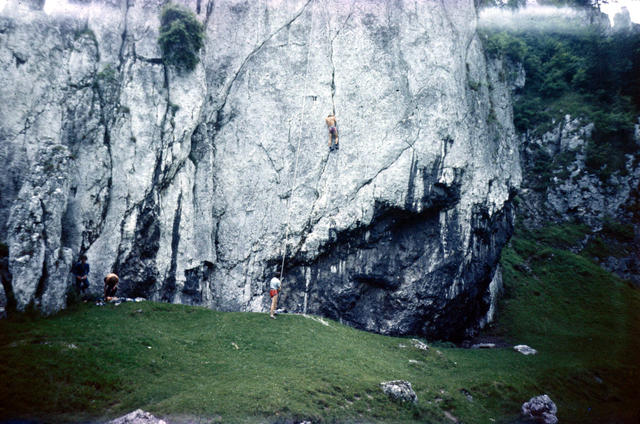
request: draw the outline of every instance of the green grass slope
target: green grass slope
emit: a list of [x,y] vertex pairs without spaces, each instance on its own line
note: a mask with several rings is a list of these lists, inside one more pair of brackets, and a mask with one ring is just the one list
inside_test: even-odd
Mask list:
[[537,385],[558,402],[560,422],[629,423],[640,423],[640,290],[612,275],[588,259],[600,241],[596,238],[588,244],[582,254],[574,254],[565,249],[574,246],[585,237],[586,228],[578,225],[555,225],[536,232],[518,231],[502,256],[506,292],[501,304],[501,316],[495,328],[501,333],[542,350],[539,358],[549,362],[549,368],[538,374]]
[[[532,396],[547,392],[558,405],[561,423],[638,423],[640,403],[640,294],[583,257],[549,245],[553,240],[520,233],[503,253],[506,289],[499,320],[488,332],[513,344],[526,343],[539,350],[539,355],[526,357],[508,348],[488,350],[467,350],[435,342],[427,353],[412,347],[410,339],[387,337],[360,331],[333,322],[288,315],[270,321],[265,314],[216,312],[204,308],[146,302],[104,306],[80,305],[48,319],[20,316],[0,323],[0,420],[29,419],[50,422],[97,421],[115,417],[139,408],[179,421],[218,422],[284,422],[295,419],[309,419],[315,422],[412,422],[451,423],[454,417],[464,423],[515,422],[521,404]],[[381,380],[404,379],[411,381],[420,401],[415,406],[390,402],[378,387]]]

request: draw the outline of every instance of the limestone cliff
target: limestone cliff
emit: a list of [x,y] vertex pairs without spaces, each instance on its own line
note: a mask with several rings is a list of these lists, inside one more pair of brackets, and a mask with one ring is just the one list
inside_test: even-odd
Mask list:
[[[230,310],[264,311],[266,282],[279,268],[287,240],[283,304],[291,311],[322,314],[368,330],[397,334],[416,333],[454,339],[475,326],[488,310],[488,286],[494,277],[497,260],[512,227],[511,198],[521,179],[508,84],[500,62],[487,62],[476,29],[476,11],[472,0],[379,2],[374,0],[184,1],[206,27],[206,45],[194,72],[179,72],[163,63],[157,43],[161,0],[78,0],[74,15],[46,15],[38,1],[31,6],[11,0],[0,15],[0,150],[5,171],[0,177],[0,230],[9,249],[10,282],[4,285],[20,310],[32,303],[47,314],[64,307],[70,264],[80,252],[89,256],[91,291],[100,293],[103,274],[113,270],[121,276],[123,294]],[[333,111],[337,114],[341,149],[330,154],[324,117]]]

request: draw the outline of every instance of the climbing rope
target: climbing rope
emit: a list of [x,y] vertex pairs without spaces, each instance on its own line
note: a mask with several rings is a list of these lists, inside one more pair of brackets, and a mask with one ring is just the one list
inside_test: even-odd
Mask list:
[[[333,174],[333,181],[325,177],[323,192],[326,192],[328,183],[329,185],[328,193],[325,197],[324,207],[327,209],[330,202],[333,203],[332,200],[335,194],[335,181],[340,181],[341,157],[338,150],[333,155],[335,159],[336,170]],[[328,8],[321,8],[324,15],[326,37],[330,44],[332,45],[336,35],[332,35],[331,21]],[[332,93],[331,99],[332,103],[332,112],[335,117],[336,112],[333,93],[334,87],[331,87]],[[335,205],[328,214],[331,217],[336,209]],[[340,134],[337,121],[336,120],[335,125],[338,130],[338,134]]]
[[288,200],[287,201],[287,219],[281,264],[280,275],[280,280],[282,281],[288,245],[291,211],[291,201],[296,185],[300,146],[302,135],[302,125],[306,103],[306,97],[311,48],[311,43],[314,30],[314,12],[315,0],[311,0],[311,30],[309,34],[308,48],[305,73],[303,91],[303,99],[299,123],[299,133],[296,151],[293,181],[290,187]]
[[[326,7],[321,9],[324,15],[324,19],[326,26],[325,31],[326,29],[326,36],[331,46],[332,56],[333,54],[333,40],[331,32],[331,23],[328,9],[330,9]],[[333,86],[331,87],[332,93],[331,99],[332,103],[332,112],[335,117],[335,105],[333,97],[333,90],[334,90]],[[337,127],[337,122],[336,124],[336,129]]]

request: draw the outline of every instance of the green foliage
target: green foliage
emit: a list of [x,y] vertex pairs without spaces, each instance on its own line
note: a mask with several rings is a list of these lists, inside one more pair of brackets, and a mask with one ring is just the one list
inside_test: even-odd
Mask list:
[[585,224],[577,223],[566,223],[550,225],[537,229],[518,228],[517,239],[527,239],[539,245],[543,245],[556,249],[579,251],[579,255],[590,260],[601,260],[610,257],[624,258],[633,255],[634,239],[634,230],[632,225],[618,222],[610,218],[606,218],[603,222],[602,230],[596,231]]
[[541,245],[551,248],[568,250],[577,246],[589,233],[589,228],[587,225],[578,223],[566,223],[559,225],[549,225],[541,228],[535,229],[518,228],[517,232],[516,243],[523,239]]
[[191,11],[182,6],[171,3],[169,3],[163,7],[161,14],[161,19],[160,32],[158,41],[160,45],[164,61],[169,64],[186,71],[192,71],[199,61],[198,54],[204,43],[204,29],[202,25]]
[[620,172],[624,175],[627,171],[625,165],[627,160],[626,154],[636,154],[636,146],[633,136],[634,113],[628,100],[624,98],[618,98],[609,109],[596,111],[591,114],[591,118],[595,125],[593,136],[587,147],[587,153],[586,164],[589,169],[598,174],[602,181],[606,182],[613,173]]
[[479,81],[475,81],[470,79],[468,81],[469,88],[474,91],[479,91],[482,85],[483,84]]
[[539,4],[545,5],[562,6],[566,6],[588,8],[598,8],[604,2],[605,4],[609,0],[540,0]]
[[487,53],[494,55],[501,54],[516,62],[522,62],[527,56],[527,44],[519,38],[505,31],[484,31],[481,35]]
[[568,166],[575,158],[575,152],[571,151],[566,151],[556,155],[552,156],[544,149],[536,145],[532,145],[528,148],[529,153],[526,159],[531,164],[525,168],[526,178],[531,189],[538,191],[544,192],[553,181],[554,177],[562,181],[566,180],[569,176]]
[[517,93],[514,108],[514,124],[519,131],[524,132],[536,129],[539,133],[547,130],[552,120],[558,121],[568,114],[594,123],[595,127],[587,151],[586,163],[588,168],[606,182],[613,173],[625,171],[626,154],[635,154],[637,149],[633,137],[633,123],[640,110],[640,33],[604,33],[599,26],[582,26],[555,31],[517,30],[484,30],[482,36],[487,52],[491,55],[501,55],[513,61],[523,63],[526,74],[526,86]]
[[581,253],[584,257],[600,260],[605,260],[610,257],[623,258],[628,258],[634,255],[633,246],[634,248],[634,230],[632,225],[622,224],[611,219],[605,219],[602,230],[592,236],[584,249]]
[[114,84],[117,80],[117,71],[113,64],[107,64],[101,71],[96,74],[96,84]]
[[629,224],[625,224],[621,223],[609,218],[604,220],[603,228],[601,233],[606,236],[614,239],[620,242],[630,244],[634,243],[634,230],[633,226]]

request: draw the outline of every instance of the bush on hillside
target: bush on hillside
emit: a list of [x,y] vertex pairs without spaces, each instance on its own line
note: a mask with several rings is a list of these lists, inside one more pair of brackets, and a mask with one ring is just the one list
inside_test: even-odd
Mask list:
[[192,71],[199,61],[198,54],[204,43],[204,29],[201,23],[197,19],[194,13],[184,7],[171,3],[163,7],[161,14],[161,19],[160,32],[158,41],[162,51],[163,60],[168,64],[176,67],[181,70]]

